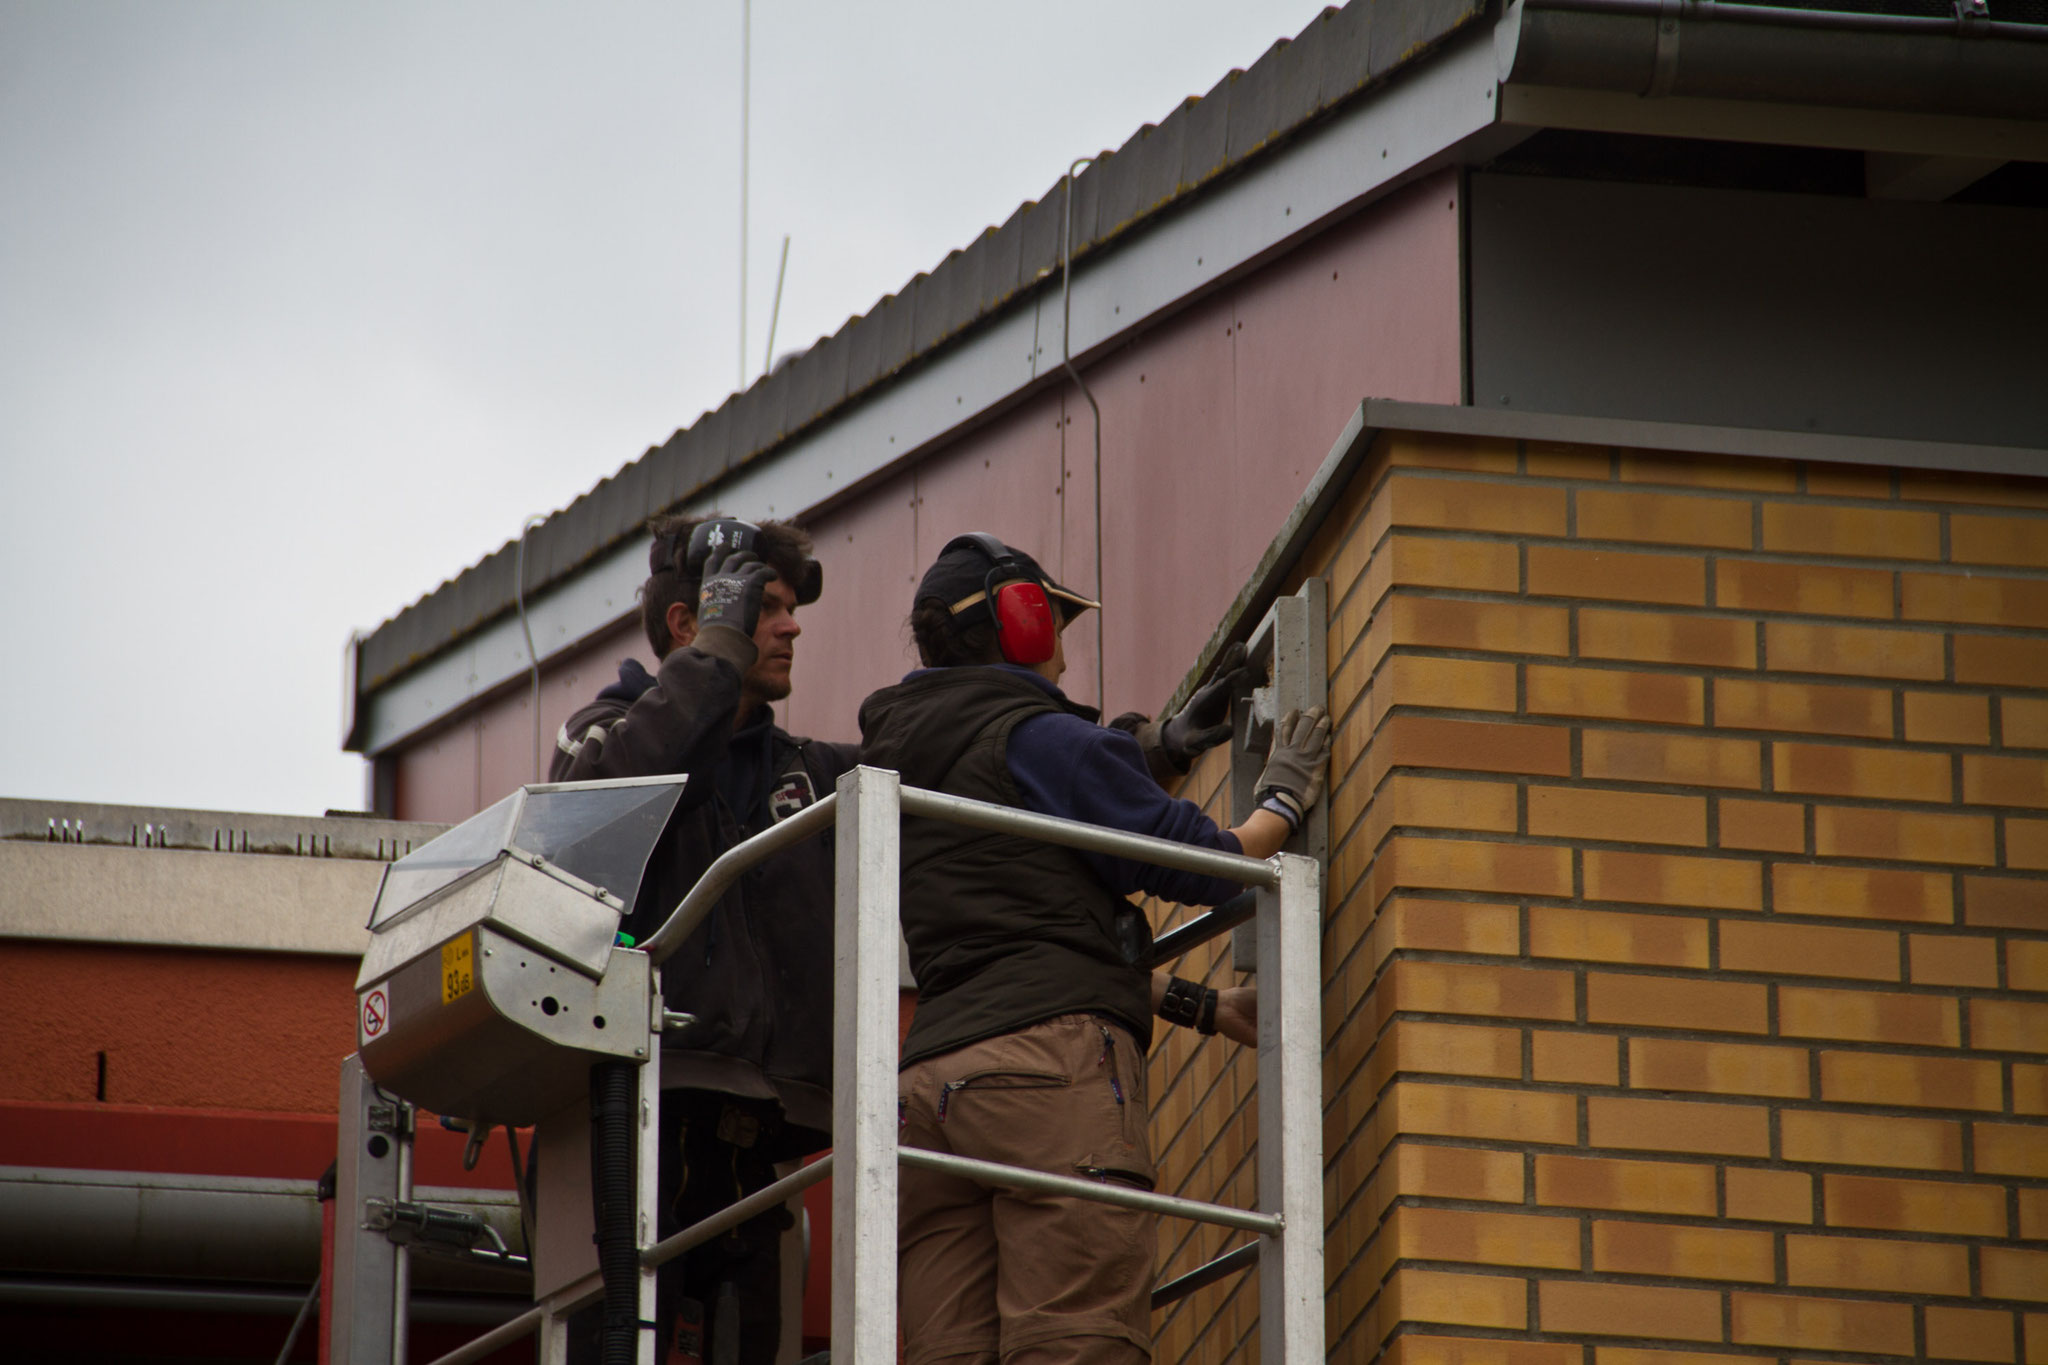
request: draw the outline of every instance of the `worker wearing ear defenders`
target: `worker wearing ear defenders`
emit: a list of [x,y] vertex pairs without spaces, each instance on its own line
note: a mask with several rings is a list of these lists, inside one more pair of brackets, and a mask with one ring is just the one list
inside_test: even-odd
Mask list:
[[[653,933],[717,856],[831,792],[853,762],[853,748],[791,736],[776,724],[772,705],[790,694],[800,609],[818,600],[823,578],[806,533],[792,525],[714,517],[664,517],[653,523],[648,577],[641,590],[643,629],[658,662],[652,673],[634,659],[560,730],[551,776],[558,782],[685,772],[689,777],[677,812],[654,853],[626,931],[641,938]],[[669,1236],[775,1180],[777,1165],[829,1145],[833,1007],[833,845],[829,836],[799,842],[741,878],[662,969],[666,1003],[695,1021],[663,1038],[658,1236]],[[664,1265],[657,1290],[658,1362],[705,1357],[773,1365],[781,1337],[781,1241],[792,1220],[778,1206]],[[570,1359],[595,1358],[577,1323],[572,1321]]]
[[[1239,890],[1227,881],[933,820],[903,825],[901,918],[919,994],[898,1077],[902,1144],[1149,1189],[1157,1176],[1148,1146],[1145,1061],[1153,1014],[1255,1042],[1255,1003],[1246,987],[1219,995],[1138,968],[1123,929],[1138,912],[1125,898],[1143,892],[1186,904],[1217,904]],[[1159,727],[1111,728],[1060,692],[1063,626],[1096,603],[1054,582],[1030,556],[979,532],[949,541],[918,586],[910,624],[924,666],[862,704],[860,762],[899,770],[905,784],[1258,858],[1279,851],[1320,795],[1328,756],[1328,722],[1318,711],[1282,719],[1259,787],[1259,808],[1236,829],[1221,830],[1191,803],[1169,798],[1153,773],[1184,768],[1195,753],[1229,735],[1229,680]],[[899,1175],[899,1304],[907,1365],[1008,1360],[1130,1365],[1150,1359],[1149,1305],[1154,1216],[1086,1200],[985,1187],[951,1175],[905,1167]]]

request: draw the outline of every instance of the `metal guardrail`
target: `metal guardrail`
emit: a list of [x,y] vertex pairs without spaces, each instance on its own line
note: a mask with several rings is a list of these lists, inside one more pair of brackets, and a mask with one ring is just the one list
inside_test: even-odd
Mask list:
[[[708,1218],[641,1250],[640,1259],[643,1267],[654,1268],[784,1202],[830,1175],[834,1157],[828,1155],[740,1200]],[[541,1328],[549,1317],[563,1317],[601,1299],[604,1288],[594,1273],[480,1337],[436,1359],[432,1365],[469,1365]]]
[[[950,1170],[989,1183],[1045,1189],[1258,1231],[1262,1357],[1283,1364],[1322,1360],[1324,1350],[1320,994],[1320,867],[1313,859],[1284,854],[1263,862],[911,788],[889,771],[859,767],[840,780],[837,846],[832,1350],[835,1359],[891,1360],[895,1350],[897,1176],[901,1165]],[[900,821],[909,813],[1180,868],[1238,882],[1254,888],[1264,980],[1259,1011],[1259,1210],[1246,1211],[897,1146],[895,1126],[897,928],[900,886]]]
[[[1320,1005],[1320,868],[1315,860],[1286,853],[1261,861],[901,785],[895,772],[860,766],[842,777],[837,792],[720,856],[643,947],[658,969],[747,868],[832,824],[838,830],[835,881],[834,1153],[690,1228],[641,1250],[642,1266],[652,1268],[833,1173],[833,1358],[861,1362],[894,1359],[896,1348],[896,1233],[898,1172],[901,1166],[946,1170],[991,1185],[1046,1190],[1252,1231],[1259,1239],[1155,1291],[1155,1302],[1170,1301],[1237,1269],[1260,1264],[1261,1351],[1281,1363],[1321,1360],[1324,1345]],[[1257,913],[1260,961],[1269,967],[1259,1009],[1259,1210],[1247,1210],[897,1145],[896,1127],[900,827],[904,815],[938,819],[1231,880],[1252,889],[1250,911],[1236,898],[1161,941],[1175,954]],[[603,1293],[594,1275],[558,1291],[521,1316],[434,1361],[432,1365],[465,1365],[541,1327],[543,1361],[552,1361],[562,1319]]]
[[1256,916],[1257,898],[1253,892],[1242,892],[1219,904],[1209,911],[1158,937],[1141,965],[1149,969],[1158,968],[1184,955],[1200,944],[1238,927]]

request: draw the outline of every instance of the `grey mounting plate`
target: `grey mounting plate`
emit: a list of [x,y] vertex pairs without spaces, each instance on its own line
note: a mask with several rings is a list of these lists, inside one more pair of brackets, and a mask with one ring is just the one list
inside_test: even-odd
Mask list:
[[[1267,682],[1237,703],[1231,759],[1232,824],[1242,822],[1252,810],[1256,781],[1268,755],[1275,722],[1290,711],[1327,705],[1327,583],[1313,576],[1294,595],[1275,600],[1247,642],[1247,661]],[[1328,798],[1317,802],[1288,849],[1326,863],[1329,849]],[[1239,973],[1257,972],[1257,926],[1248,922],[1232,932],[1232,962]]]

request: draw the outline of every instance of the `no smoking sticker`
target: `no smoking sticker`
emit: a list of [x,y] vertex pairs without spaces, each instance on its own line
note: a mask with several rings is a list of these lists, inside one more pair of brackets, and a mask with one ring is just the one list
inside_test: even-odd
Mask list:
[[380,987],[369,992],[363,997],[359,1022],[361,1036],[364,1041],[374,1040],[386,1030],[390,1016],[388,998],[384,989]]

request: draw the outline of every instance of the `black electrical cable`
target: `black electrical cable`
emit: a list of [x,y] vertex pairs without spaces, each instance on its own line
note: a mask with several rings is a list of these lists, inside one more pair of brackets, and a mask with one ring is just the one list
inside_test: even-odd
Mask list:
[[601,1361],[605,1365],[635,1365],[639,1330],[639,1261],[637,1241],[637,1068],[628,1062],[599,1062],[591,1070],[593,1213],[604,1294]]
[[318,1301],[322,1279],[317,1274],[309,1292],[299,1308],[280,1352],[276,1359],[276,1365],[284,1365],[288,1362],[307,1321]]

